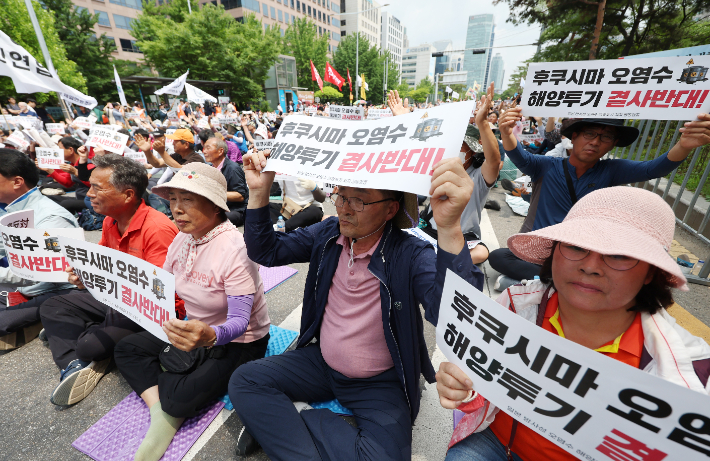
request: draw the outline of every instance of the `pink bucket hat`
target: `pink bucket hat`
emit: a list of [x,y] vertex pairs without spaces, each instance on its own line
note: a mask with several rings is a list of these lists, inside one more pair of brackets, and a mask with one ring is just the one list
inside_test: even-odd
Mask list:
[[540,265],[550,255],[554,242],[562,242],[607,255],[621,255],[641,260],[666,272],[671,276],[669,282],[672,287],[687,291],[686,280],[678,265],[668,253],[673,239],[675,224],[675,217],[673,211],[661,197],[649,191],[633,187],[620,186],[601,189],[586,195],[575,204],[561,223],[528,233],[512,235],[508,240],[508,247],[515,255],[526,261]]

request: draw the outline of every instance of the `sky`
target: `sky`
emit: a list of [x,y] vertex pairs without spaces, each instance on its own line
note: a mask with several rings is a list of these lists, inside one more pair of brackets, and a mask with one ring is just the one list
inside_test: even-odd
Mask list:
[[[432,44],[439,40],[452,40],[454,50],[464,49],[469,16],[476,14],[494,14],[496,23],[494,46],[520,45],[534,43],[539,39],[539,26],[515,26],[507,21],[509,14],[509,7],[504,3],[494,6],[491,0],[379,0],[380,4],[390,3],[384,10],[396,16],[406,28],[410,47],[414,47],[424,43]],[[505,66],[505,74],[504,78],[506,88],[510,76],[521,63],[535,54],[536,46],[493,49],[494,55],[499,52],[503,58]]]

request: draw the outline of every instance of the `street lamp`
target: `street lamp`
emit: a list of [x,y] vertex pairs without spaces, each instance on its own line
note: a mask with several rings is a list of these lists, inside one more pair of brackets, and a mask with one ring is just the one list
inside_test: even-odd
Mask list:
[[[356,81],[355,96],[357,97],[358,92],[359,88],[358,82],[359,72],[359,21],[357,21],[356,26]],[[341,13],[340,16],[358,14],[385,7],[391,4],[385,4],[378,7],[375,7],[364,10],[348,13]]]

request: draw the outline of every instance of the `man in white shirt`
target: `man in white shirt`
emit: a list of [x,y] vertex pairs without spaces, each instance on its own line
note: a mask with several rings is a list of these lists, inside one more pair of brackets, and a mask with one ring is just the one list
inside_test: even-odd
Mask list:
[[[326,196],[324,191],[312,180],[303,178],[296,180],[278,180],[278,176],[276,177],[282,192],[283,203],[270,203],[270,213],[273,224],[277,223],[280,216],[284,218],[286,232],[302,227],[306,227],[321,221],[323,217],[323,211],[321,203],[325,200]],[[295,215],[292,211],[296,211]]]

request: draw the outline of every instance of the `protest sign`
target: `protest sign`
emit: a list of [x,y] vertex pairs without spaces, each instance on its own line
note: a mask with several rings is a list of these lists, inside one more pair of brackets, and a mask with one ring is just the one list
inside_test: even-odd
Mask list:
[[537,133],[532,133],[534,134],[519,134],[516,136],[519,141],[524,141],[537,143],[538,142],[543,142],[544,138]]
[[698,113],[710,111],[710,82],[707,77],[710,61],[710,56],[698,56],[690,59],[686,57],[671,57],[624,60],[530,63],[528,74],[528,85],[522,97],[521,105],[525,116],[584,117],[607,118],[639,118],[657,120],[695,120]]
[[316,114],[317,112],[317,108],[314,106],[309,106],[305,108],[305,113],[312,116]]
[[179,118],[177,113],[178,112],[173,110],[168,112],[168,120],[172,122],[179,123]]
[[225,104],[225,105],[229,103],[229,97],[223,96],[218,96],[219,105],[220,104]]
[[312,91],[297,91],[297,98],[299,102],[303,104],[304,103],[313,104],[315,100],[314,97],[314,92]]
[[78,117],[74,119],[74,121],[70,123],[80,129],[91,129],[91,128],[94,123],[85,117]]
[[267,139],[269,140],[254,140],[256,150],[260,150],[258,151],[270,149],[272,148],[274,143],[275,143],[275,140],[271,139]]
[[412,228],[404,229],[406,232],[424,241],[433,245],[435,250],[438,251],[438,244],[436,240],[424,232],[422,229],[416,227]]
[[121,125],[114,125],[108,124],[110,125],[104,125],[95,124],[91,125],[90,130],[97,128],[102,129],[106,129],[114,131],[117,131],[123,128]]
[[39,130],[43,130],[43,123],[40,119],[33,117],[19,117],[19,122],[22,127],[26,129],[33,128]]
[[369,109],[368,112],[367,116],[367,120],[372,120],[389,117],[392,117],[393,115],[390,109]]
[[175,280],[173,274],[131,255],[106,247],[91,243],[60,237],[59,241],[63,253],[82,283],[96,300],[116,310],[132,320],[161,340],[168,342],[167,337],[161,328],[164,322],[175,317]]
[[[544,438],[582,460],[595,461],[646,460],[682,460],[699,459],[709,455],[710,397],[654,376],[532,325],[534,313],[531,321],[513,313],[489,298],[449,270],[446,275],[437,327],[437,344],[449,361],[455,364],[471,378],[475,390],[500,409]],[[694,369],[686,357],[683,367]]]
[[364,108],[357,106],[347,106],[331,105],[329,114],[330,118],[345,120],[364,120]]
[[205,129],[210,129],[210,127],[209,122],[207,117],[202,117],[198,122],[198,128]]
[[148,163],[145,154],[141,151],[133,151],[132,149],[128,149],[124,151],[123,156],[127,158],[129,158],[143,165],[145,165]]
[[69,276],[65,271],[68,264],[61,252],[61,248],[58,242],[58,237],[69,237],[80,240],[84,239],[83,229],[79,228],[44,229],[34,229],[34,211],[30,209],[7,214],[0,219],[0,231],[8,259],[10,271],[19,277],[38,282],[67,282]]
[[265,170],[309,178],[319,182],[330,182],[346,186],[399,190],[428,196],[431,180],[432,168],[439,160],[458,156],[473,102],[468,101],[439,106],[420,113],[410,113],[395,118],[367,121],[356,124],[330,118],[312,118],[299,115],[289,116],[281,126]]
[[124,118],[128,120],[132,119],[136,120],[140,120],[140,114],[137,112],[132,111],[130,112],[126,112],[124,116]]
[[60,165],[64,164],[64,154],[62,149],[56,148],[44,148],[36,147],[35,150],[39,168],[59,169]]
[[91,129],[86,146],[94,147],[98,146],[109,152],[122,155],[125,147],[128,140],[128,136],[124,134],[116,132],[110,129],[97,127]]
[[50,135],[57,134],[65,134],[65,129],[63,124],[59,123],[47,123],[46,125],[45,123],[46,130]]
[[24,150],[28,148],[30,144],[23,134],[21,130],[16,130],[11,133],[11,135],[4,140],[15,146],[20,150]]
[[223,125],[231,124],[237,126],[241,126],[241,121],[239,117],[235,115],[219,115],[218,118],[219,122]]

